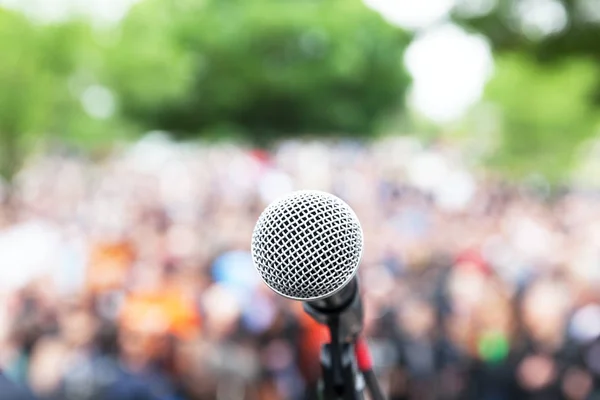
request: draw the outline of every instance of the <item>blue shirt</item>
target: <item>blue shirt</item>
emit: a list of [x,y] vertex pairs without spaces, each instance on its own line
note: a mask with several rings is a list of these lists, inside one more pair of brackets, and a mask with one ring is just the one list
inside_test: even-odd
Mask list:
[[36,400],[31,391],[27,388],[21,386],[13,382],[0,372],[0,400]]

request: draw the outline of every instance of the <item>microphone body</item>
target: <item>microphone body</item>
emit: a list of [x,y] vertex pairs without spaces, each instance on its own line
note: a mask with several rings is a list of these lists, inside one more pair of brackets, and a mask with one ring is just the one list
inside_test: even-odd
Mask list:
[[338,335],[338,341],[343,342],[354,342],[362,330],[363,326],[363,308],[361,299],[358,288],[358,281],[355,277],[347,285],[334,295],[322,299],[305,302],[303,306],[305,312],[318,322],[325,325],[330,325],[333,319],[337,319],[339,324]]

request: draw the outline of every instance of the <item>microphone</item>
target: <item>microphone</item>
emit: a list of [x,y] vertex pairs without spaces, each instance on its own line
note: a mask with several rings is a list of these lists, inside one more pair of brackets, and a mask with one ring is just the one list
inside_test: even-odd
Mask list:
[[254,229],[251,244],[253,262],[261,277],[268,287],[282,296],[296,300],[304,301],[304,309],[318,322],[329,325],[335,320],[340,342],[352,342],[362,330],[363,309],[360,299],[356,275],[363,250],[363,232],[359,221],[354,212],[344,201],[333,195],[321,191],[307,190],[294,192],[276,200],[265,209],[259,218]]
[[297,191],[276,200],[265,209],[259,218],[253,232],[251,245],[253,262],[262,279],[273,291],[287,298],[303,301],[304,310],[312,317],[329,328],[331,342],[323,345],[321,351],[322,380],[320,384],[321,397],[336,400],[362,400],[365,382],[375,400],[383,399],[374,379],[367,346],[360,336],[363,324],[363,311],[356,275],[363,251],[363,234],[361,226],[353,210],[343,201],[337,197],[321,191]]

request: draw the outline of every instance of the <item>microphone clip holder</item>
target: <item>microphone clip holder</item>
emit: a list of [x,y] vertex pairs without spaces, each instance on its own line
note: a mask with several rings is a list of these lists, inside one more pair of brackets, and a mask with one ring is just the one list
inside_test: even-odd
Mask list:
[[319,391],[323,400],[363,400],[364,382],[362,375],[357,372],[357,368],[354,361],[354,345],[349,343],[330,343],[322,345],[321,356],[322,379],[319,385]]
[[335,304],[327,303],[328,299],[304,303],[304,309],[313,319],[329,328],[331,342],[323,345],[321,349],[321,357],[322,379],[320,383],[319,391],[323,400],[364,400],[363,394],[365,383],[362,375],[358,370],[355,357],[355,342],[363,327],[363,311],[356,282],[354,280],[338,298],[345,301]]
[[331,325],[335,322],[337,326],[336,332],[338,341],[354,343],[361,332],[363,328],[363,308],[359,293],[357,280],[353,280],[335,296],[328,298],[306,302],[303,305],[304,311],[318,323],[328,326],[331,334],[333,334]]

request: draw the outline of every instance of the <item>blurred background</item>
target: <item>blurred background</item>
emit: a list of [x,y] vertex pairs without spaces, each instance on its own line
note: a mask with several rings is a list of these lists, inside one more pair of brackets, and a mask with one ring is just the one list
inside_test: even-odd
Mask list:
[[296,189],[321,189],[338,195],[354,208],[364,228],[366,246],[360,270],[366,313],[365,323],[379,378],[391,399],[600,399],[600,0],[26,0],[0,0],[0,365],[8,377],[30,387],[41,399],[80,400],[285,400],[316,399],[314,387],[319,375],[318,354],[324,331],[302,312],[300,304],[280,298],[262,284],[250,258],[250,235],[261,210],[278,196]]

